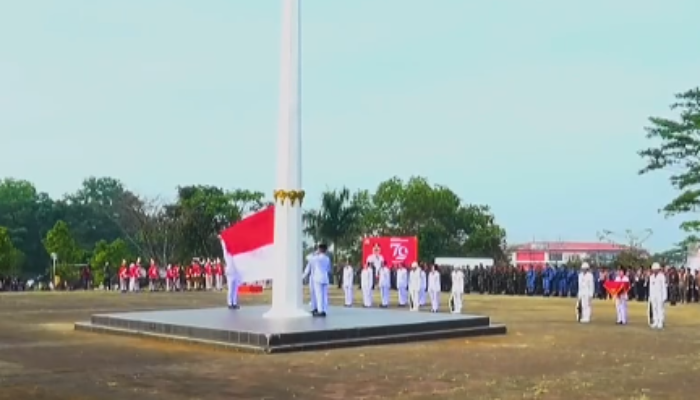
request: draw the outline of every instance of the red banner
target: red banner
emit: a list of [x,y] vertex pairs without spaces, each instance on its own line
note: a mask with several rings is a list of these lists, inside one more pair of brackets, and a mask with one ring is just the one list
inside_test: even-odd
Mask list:
[[418,259],[418,241],[417,237],[373,237],[364,239],[363,244],[363,265],[367,263],[368,257],[373,254],[375,245],[379,245],[379,252],[388,266],[391,267],[395,264],[400,264],[409,265]]

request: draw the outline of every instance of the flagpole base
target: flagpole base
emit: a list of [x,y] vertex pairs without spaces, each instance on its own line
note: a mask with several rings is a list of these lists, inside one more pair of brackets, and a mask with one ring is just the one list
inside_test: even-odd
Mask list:
[[268,311],[261,316],[266,319],[293,319],[298,318],[311,317],[311,313],[305,309],[284,307],[284,308],[277,307],[273,307]]

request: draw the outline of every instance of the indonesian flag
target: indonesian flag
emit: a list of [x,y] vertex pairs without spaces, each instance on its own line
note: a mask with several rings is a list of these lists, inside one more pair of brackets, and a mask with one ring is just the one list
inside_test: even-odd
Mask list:
[[274,220],[275,214],[274,207],[271,206],[245,218],[223,231],[220,236],[228,275],[229,266],[234,266],[242,284],[247,283],[273,279],[274,261]]
[[630,282],[612,281],[606,281],[604,284],[605,289],[612,297],[616,297],[629,291],[631,287]]

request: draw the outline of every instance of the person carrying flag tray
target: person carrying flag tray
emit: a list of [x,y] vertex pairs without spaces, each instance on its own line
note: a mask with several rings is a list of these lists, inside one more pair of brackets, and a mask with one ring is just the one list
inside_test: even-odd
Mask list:
[[605,281],[605,288],[610,295],[614,300],[616,308],[617,321],[616,323],[620,325],[627,325],[627,309],[628,293],[631,287],[630,281],[626,273],[626,269],[622,266],[617,272],[616,276],[613,281]]

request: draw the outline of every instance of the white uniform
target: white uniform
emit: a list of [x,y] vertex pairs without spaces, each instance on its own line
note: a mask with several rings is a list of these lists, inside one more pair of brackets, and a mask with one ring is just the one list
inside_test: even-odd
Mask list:
[[591,305],[595,290],[595,285],[592,273],[585,267],[584,270],[578,274],[578,297],[581,302],[581,323],[589,323],[591,318]]
[[228,306],[234,308],[238,307],[238,292],[239,286],[241,282],[241,278],[240,274],[231,258],[227,258],[226,263],[225,271],[227,283],[228,288],[227,299]]
[[[223,290],[223,275],[216,273],[215,278],[215,284],[216,290],[220,291]],[[215,265],[216,265],[215,271],[219,271],[219,268],[221,268],[221,264],[218,260]]]
[[453,298],[454,304],[454,313],[461,313],[462,307],[464,287],[464,274],[460,268],[458,268],[453,271],[451,275],[452,279],[452,286],[451,290]]
[[389,305],[390,294],[391,282],[391,270],[387,266],[383,266],[379,271],[379,280],[378,284],[380,292],[381,298],[381,306],[385,308]]
[[372,285],[374,277],[372,269],[368,267],[362,269],[360,277],[361,289],[363,297],[363,303],[364,307],[372,307]]
[[408,284],[408,288],[409,294],[411,301],[412,306],[411,311],[418,311],[420,306],[420,294],[422,290],[423,284],[423,279],[422,277],[423,271],[416,267],[409,273]]
[[[617,323],[622,324],[627,324],[627,306],[628,296],[626,292],[616,296],[615,301],[617,316]],[[629,283],[629,278],[626,276],[618,276],[615,278],[615,282],[625,282]]]
[[[375,275],[378,279],[379,272],[381,267],[384,265],[385,261],[382,255],[380,254],[373,254],[369,256],[368,255],[365,265],[370,264],[372,267],[373,271],[373,275]],[[373,289],[374,287],[374,280],[373,283]]]
[[431,312],[437,312],[439,308],[439,300],[441,289],[440,272],[436,271],[431,271],[428,277],[428,293],[430,297],[431,303]]
[[397,272],[397,279],[398,299],[398,303],[401,308],[407,305],[408,299],[408,275],[409,273],[407,269],[403,267],[400,267]]
[[665,314],[664,303],[666,302],[668,293],[666,279],[665,275],[661,272],[656,272],[651,275],[649,279],[649,305],[653,318],[650,322],[650,326],[654,329],[661,329],[664,327],[665,319]]
[[426,304],[426,292],[428,287],[427,276],[426,272],[425,271],[421,269],[420,274],[421,272],[421,289],[419,295],[419,302],[422,307]]
[[310,278],[311,274],[311,269],[312,265],[311,264],[314,258],[318,254],[315,252],[310,254],[306,257],[307,264],[303,272],[303,280],[308,279],[309,292],[310,298],[310,307],[312,311],[317,311],[316,298],[315,299],[314,286]]
[[329,257],[324,252],[314,257],[311,264],[311,280],[318,313],[325,314],[329,305],[328,295],[329,275],[331,271],[331,262]]
[[350,265],[346,265],[343,270],[342,283],[344,293],[345,301],[345,306],[348,307],[352,306],[353,302],[353,297],[354,291],[353,287],[354,275],[354,268]]

